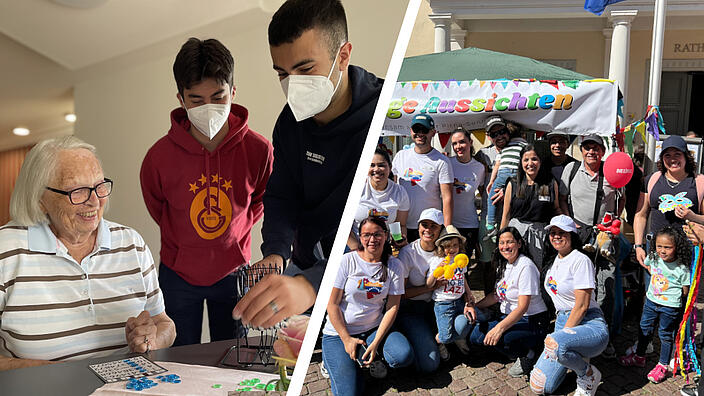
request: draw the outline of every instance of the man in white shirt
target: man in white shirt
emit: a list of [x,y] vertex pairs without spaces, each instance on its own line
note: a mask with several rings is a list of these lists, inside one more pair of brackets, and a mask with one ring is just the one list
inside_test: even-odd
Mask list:
[[410,200],[410,208],[407,222],[408,228],[407,240],[410,242],[418,238],[417,222],[421,212],[429,208],[435,208],[443,211],[444,225],[452,224],[453,204],[452,185],[454,178],[449,159],[431,146],[432,139],[436,132],[434,121],[428,114],[418,114],[413,119],[411,125],[411,136],[415,145],[410,149],[399,151],[393,159],[392,170],[400,185],[405,188]]

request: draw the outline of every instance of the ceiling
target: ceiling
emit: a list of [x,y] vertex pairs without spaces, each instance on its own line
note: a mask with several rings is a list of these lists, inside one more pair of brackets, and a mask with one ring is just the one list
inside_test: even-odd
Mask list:
[[[248,11],[258,7],[268,12],[275,10],[284,0],[207,0],[207,2],[186,0],[0,0],[0,90],[0,151],[34,143],[42,138],[72,133],[73,125],[64,120],[64,115],[73,111],[73,84],[81,79],[81,71],[93,65],[139,50],[184,33]],[[25,126],[33,132],[27,137],[15,137],[10,130],[18,126]],[[76,8],[58,4],[72,1],[95,7],[90,8]]]

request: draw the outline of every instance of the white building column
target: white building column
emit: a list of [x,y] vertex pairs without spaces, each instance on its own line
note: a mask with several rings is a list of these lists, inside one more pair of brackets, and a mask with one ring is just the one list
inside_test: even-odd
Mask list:
[[617,81],[620,89],[624,97],[624,113],[626,110],[626,100],[628,93],[628,74],[631,24],[637,14],[637,10],[629,10],[625,11],[610,11],[609,20],[612,24],[613,30],[611,44],[609,71],[608,78]]
[[448,51],[450,50],[452,15],[451,13],[438,13],[429,15],[430,20],[435,24],[435,29],[434,52],[436,53]]
[[463,29],[452,29],[451,33],[451,37],[450,50],[455,51],[453,50],[464,49],[465,47],[465,40],[467,31]]
[[602,31],[605,40],[604,59],[604,66],[603,77],[607,79],[609,74],[610,58],[611,46],[612,41],[613,29],[611,28],[604,28]]

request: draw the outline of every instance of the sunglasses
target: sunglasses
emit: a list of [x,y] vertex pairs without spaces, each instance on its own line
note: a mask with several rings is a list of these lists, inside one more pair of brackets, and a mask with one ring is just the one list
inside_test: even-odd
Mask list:
[[489,133],[489,137],[494,138],[502,134],[510,134],[510,132],[507,128],[503,128],[498,130]]
[[429,129],[421,125],[416,124],[411,128],[414,133],[419,134],[427,134],[431,131]]

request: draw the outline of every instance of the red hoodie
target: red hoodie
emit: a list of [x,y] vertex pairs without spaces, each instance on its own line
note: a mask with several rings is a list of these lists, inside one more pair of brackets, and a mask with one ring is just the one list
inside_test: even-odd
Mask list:
[[228,121],[230,131],[214,152],[209,152],[189,134],[190,122],[184,109],[180,108],[171,111],[171,127],[167,135],[158,140],[150,149],[143,160],[140,177],[143,196],[149,213],[161,228],[161,262],[176,272],[191,285],[210,286],[250,260],[251,228],[263,215],[262,197],[272,168],[272,143],[247,127],[248,111],[240,105],[232,104]]

